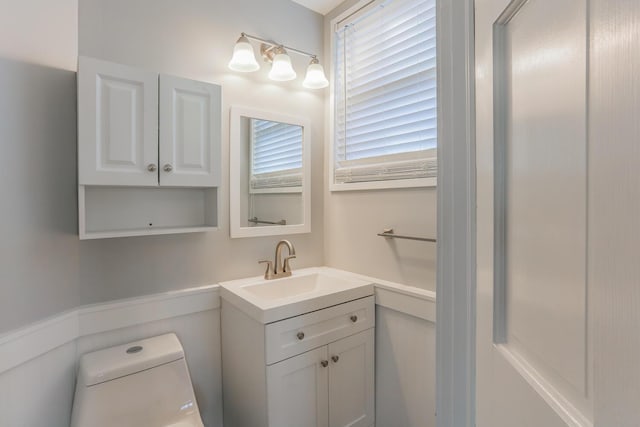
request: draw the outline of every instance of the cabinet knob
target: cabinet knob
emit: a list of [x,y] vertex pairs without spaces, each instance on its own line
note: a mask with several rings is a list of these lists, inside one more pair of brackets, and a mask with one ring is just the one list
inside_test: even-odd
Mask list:
[[297,336],[298,340],[303,340],[305,336],[304,332],[298,332],[296,336]]
[[357,322],[358,318],[357,315],[352,315],[351,314],[350,319],[353,323]]
[[323,360],[320,362],[322,367],[327,367],[329,363],[327,360]]
[[157,170],[157,166],[156,165],[152,163],[147,166],[147,170],[150,172],[155,172]]
[[335,363],[337,363],[339,360],[339,356],[337,355],[335,355],[331,357],[332,361]]
[[174,169],[173,168],[171,164],[165,164],[163,168],[164,171],[166,172],[170,172]]

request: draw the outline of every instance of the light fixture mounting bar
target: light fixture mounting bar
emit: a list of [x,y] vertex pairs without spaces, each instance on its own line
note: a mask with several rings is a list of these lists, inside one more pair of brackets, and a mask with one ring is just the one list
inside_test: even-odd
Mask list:
[[281,47],[289,51],[305,56],[309,57],[313,59],[317,58],[317,55],[306,52],[292,47],[276,43],[272,41],[268,40],[255,36],[242,32],[241,35],[249,39],[261,42],[268,45],[275,47]]

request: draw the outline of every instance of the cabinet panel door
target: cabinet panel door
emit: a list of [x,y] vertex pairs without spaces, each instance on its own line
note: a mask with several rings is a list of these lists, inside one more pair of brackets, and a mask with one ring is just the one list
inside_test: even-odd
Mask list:
[[134,68],[86,57],[80,57],[78,79],[78,145],[79,185],[113,185],[158,186],[157,164],[158,160],[158,77],[156,73],[139,70]]
[[274,427],[328,427],[328,367],[324,367],[321,362],[327,361],[327,347],[325,346],[272,365],[267,367],[268,410],[269,426]]
[[217,186],[219,182],[221,123],[221,88],[217,85],[165,75],[160,75],[160,184],[164,186],[195,186],[200,187]]
[[374,358],[374,344],[375,340],[374,329],[372,328],[328,345],[328,352],[330,360],[329,381],[329,418],[331,427],[369,427],[373,425],[375,420],[374,403],[374,377],[375,373]]

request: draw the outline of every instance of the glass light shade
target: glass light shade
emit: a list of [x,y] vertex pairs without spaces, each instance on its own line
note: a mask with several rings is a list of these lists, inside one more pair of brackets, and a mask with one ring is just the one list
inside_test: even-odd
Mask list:
[[228,65],[231,70],[242,72],[250,72],[257,71],[260,67],[256,60],[253,48],[248,39],[244,36],[239,38],[234,47],[233,56]]
[[268,75],[271,80],[280,81],[287,81],[295,79],[297,75],[291,64],[291,60],[289,56],[285,53],[277,53],[273,58],[271,70]]
[[307,69],[306,76],[303,82],[303,87],[311,89],[319,89],[327,87],[329,83],[325,75],[324,70],[321,64],[319,64],[318,60],[314,58],[309,65]]

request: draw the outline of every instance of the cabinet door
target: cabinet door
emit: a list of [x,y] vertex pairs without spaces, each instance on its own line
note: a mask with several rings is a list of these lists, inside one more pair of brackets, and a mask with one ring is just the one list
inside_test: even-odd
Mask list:
[[322,347],[302,354],[267,367],[267,380],[268,418],[270,427],[328,427],[328,367],[322,364],[328,365],[327,356],[327,346]]
[[158,74],[91,58],[80,57],[78,77],[78,141],[79,185],[113,185],[158,186],[158,173],[157,169],[158,157]]
[[374,328],[362,332],[329,344],[328,351],[330,360],[329,381],[329,422],[331,427],[369,427],[374,425],[375,418],[374,409],[374,368]]
[[208,187],[217,186],[219,182],[221,125],[221,86],[165,75],[160,75],[160,186],[185,186]]

